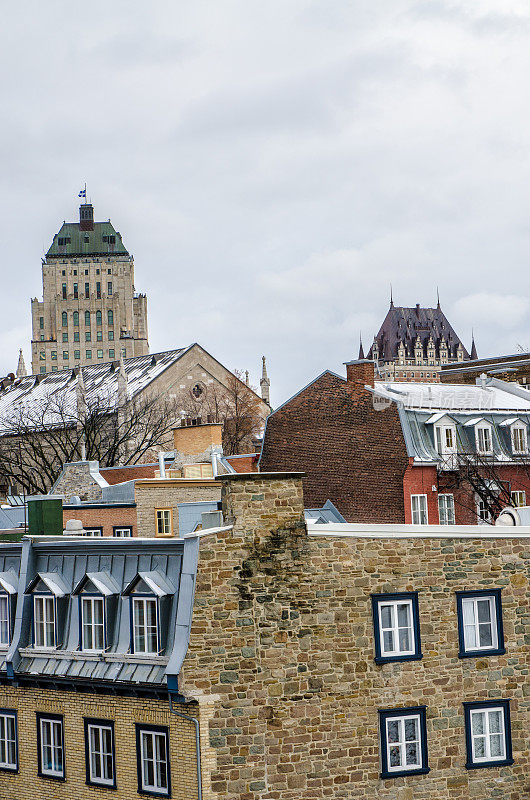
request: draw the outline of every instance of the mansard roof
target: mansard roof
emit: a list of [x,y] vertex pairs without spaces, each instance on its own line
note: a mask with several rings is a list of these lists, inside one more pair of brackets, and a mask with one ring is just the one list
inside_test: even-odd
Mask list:
[[[464,360],[469,360],[470,356],[463,344],[444,314],[439,304],[436,308],[424,308],[418,304],[412,308],[396,306],[392,303],[375,339],[377,344],[379,360],[388,361],[397,359],[400,343],[404,345],[407,356],[414,357],[416,344],[419,339],[425,359],[431,336],[435,346],[436,358],[440,358],[440,350],[445,342],[449,358],[456,358],[459,345],[463,348]],[[373,345],[368,354],[368,358],[373,358]]]
[[115,230],[112,224],[109,220],[104,222],[94,222],[92,230],[82,230],[79,222],[64,222],[58,232],[54,237],[51,246],[46,254],[46,258],[55,258],[98,256],[102,257],[113,256],[128,256],[129,254],[122,242],[121,234]]

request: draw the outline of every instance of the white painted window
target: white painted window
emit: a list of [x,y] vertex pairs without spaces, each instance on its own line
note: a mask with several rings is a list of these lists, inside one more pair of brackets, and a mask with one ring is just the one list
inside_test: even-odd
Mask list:
[[525,491],[521,490],[515,490],[511,492],[511,502],[514,507],[522,507],[526,506],[526,495]]
[[56,646],[55,616],[55,598],[51,595],[36,595],[34,598],[34,642],[36,647],[53,648]]
[[140,745],[141,777],[142,790],[161,793],[168,793],[169,789],[168,768],[167,737],[165,733],[155,731],[141,730],[139,735]]
[[116,527],[113,531],[113,536],[119,538],[128,538],[132,537],[132,529],[129,527],[118,528]]
[[497,614],[495,596],[482,596],[462,599],[462,619],[465,651],[491,650],[498,648],[497,625]]
[[512,448],[514,453],[527,453],[528,449],[527,442],[527,433],[526,426],[514,424],[511,429]]
[[95,723],[89,723],[87,727],[89,774],[90,782],[102,785],[114,785],[114,779],[113,732],[112,726]]
[[17,769],[17,749],[16,714],[5,711],[0,713],[0,768],[5,769],[13,770]]
[[439,454],[449,454],[456,453],[457,449],[456,440],[456,426],[452,425],[440,425],[435,427],[435,433],[436,449]]
[[81,597],[82,625],[82,649],[86,651],[102,651],[105,645],[104,626],[104,599],[101,597]]
[[102,537],[103,533],[102,528],[85,528],[84,531],[84,535],[90,537]]
[[445,525],[451,525],[455,524],[455,519],[454,496],[451,494],[439,494],[438,498],[439,516],[440,524]]
[[411,495],[412,523],[415,524],[428,524],[427,497],[424,493],[419,495]]
[[504,707],[492,707],[490,708],[478,709],[470,711],[472,758],[473,763],[482,763],[506,759],[506,748],[504,718]]
[[56,777],[64,777],[64,762],[62,721],[57,719],[39,718],[40,732],[40,766],[42,775]]
[[420,715],[406,715],[386,718],[387,767],[389,772],[420,769],[422,764],[420,725]]
[[382,601],[378,602],[379,637],[381,653],[382,657],[412,655],[416,653],[413,610],[412,600],[399,600],[397,601]]
[[493,452],[491,426],[484,423],[477,425],[475,430],[476,436],[476,447],[478,452],[484,454],[490,454]]
[[133,605],[133,627],[134,653],[157,653],[159,649],[158,640],[158,613],[157,600],[154,598],[138,597],[133,597],[132,601]]
[[491,525],[493,521],[491,510],[484,500],[479,499],[476,506],[477,512],[477,521],[479,525],[483,525],[487,524]]
[[9,607],[9,599],[8,595],[0,595],[0,646],[8,646],[10,643],[10,630]]

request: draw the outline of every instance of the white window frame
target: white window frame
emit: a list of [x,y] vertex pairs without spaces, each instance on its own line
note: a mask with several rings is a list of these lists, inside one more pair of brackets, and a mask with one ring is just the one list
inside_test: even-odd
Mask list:
[[484,500],[479,498],[476,502],[477,524],[480,525],[493,525],[493,520],[491,510],[487,509]]
[[[157,598],[152,596],[136,596],[132,595],[132,648],[134,653],[149,654],[159,653],[160,648],[159,613],[158,602]],[[148,649],[149,638],[148,631],[152,626],[147,626],[147,616],[146,611],[148,603],[154,603],[155,607],[156,633],[156,650]],[[143,623],[140,627],[136,623],[136,615],[135,610],[138,604],[143,607]],[[144,645],[144,649],[137,648],[137,629],[143,631]]]
[[[115,782],[114,735],[113,726],[102,723],[88,722],[86,728],[87,734],[88,766],[90,783],[105,786],[114,786]],[[112,768],[110,777],[102,777],[106,770],[106,758],[110,756]],[[110,733],[110,751],[104,750],[104,731]],[[92,734],[97,739],[97,743],[93,742]],[[96,744],[96,749],[92,746]]]
[[[394,772],[415,771],[422,768],[423,756],[422,750],[421,719],[419,714],[412,714],[402,715],[396,714],[396,716],[385,718],[385,740],[387,764],[387,770],[389,773]],[[413,742],[417,745],[418,758],[417,763],[407,765],[406,763],[392,766],[390,754],[392,748],[399,747],[400,759],[402,762],[404,754],[406,759],[406,744]],[[405,741],[405,721],[415,720],[416,726],[416,733],[417,739]],[[397,742],[389,742],[388,730],[390,722],[398,722],[399,733]]]
[[11,641],[10,599],[10,595],[1,593],[0,596],[0,648],[8,647]]
[[[511,428],[511,441],[513,453],[518,454],[524,454],[528,453],[528,449],[527,426],[520,423],[514,423]],[[520,434],[521,441],[520,443],[515,440],[519,437],[515,434]]]
[[113,536],[117,538],[132,538],[132,530],[131,526],[124,526],[122,527],[115,527],[113,530]]
[[[65,770],[64,757],[64,748],[63,721],[55,718],[39,717],[40,749],[40,771],[42,775],[58,778],[64,777]],[[44,735],[44,728],[49,726],[50,740],[49,746],[51,749],[51,759],[52,765],[51,769],[45,767],[44,748],[45,750]],[[59,765],[59,757],[60,755],[60,768]]]
[[439,521],[441,525],[455,525],[455,518],[454,495],[449,493],[440,493],[438,497]]
[[102,528],[84,528],[84,533],[82,534],[88,537],[101,537],[103,536],[103,532]]
[[[398,600],[378,600],[377,605],[377,609],[379,640],[379,645],[382,658],[388,658],[404,656],[411,656],[416,654],[416,641],[414,608],[412,599],[402,599]],[[410,648],[406,650],[399,649],[399,631],[405,629],[410,630]],[[398,606],[405,605],[408,607],[408,615],[409,625],[400,627],[398,623]],[[392,622],[390,628],[384,628],[382,620],[382,607],[390,607]],[[384,631],[391,631],[394,644],[394,650],[385,650],[384,637]]]
[[523,490],[514,490],[510,492],[510,496],[511,502],[514,507],[522,507],[526,506],[526,492]]
[[[487,423],[483,422],[476,425],[475,430],[475,440],[477,452],[484,455],[489,455],[493,454],[493,441],[492,426]],[[489,448],[486,447],[487,442],[486,441],[487,437],[489,440]],[[481,433],[482,435],[483,442],[481,443]],[[481,444],[485,446],[482,447]]]
[[[159,794],[169,794],[169,758],[168,737],[166,732],[146,730],[141,728],[139,731],[139,749],[141,784],[142,791],[155,792]],[[153,773],[154,783],[150,783],[147,774],[147,765],[151,761],[153,765]],[[148,739],[151,739],[151,746],[152,758],[148,758],[145,752],[145,746]],[[162,778],[158,765],[165,764],[165,786]],[[160,756],[160,740],[164,742],[165,757],[164,761]]]
[[4,770],[18,770],[18,753],[17,730],[17,717],[15,712],[3,711],[0,714],[0,768]]
[[[441,455],[457,454],[456,425],[452,424],[435,425],[435,443],[437,452]],[[453,444],[448,444],[447,439],[449,433]]]
[[[427,494],[411,494],[411,516],[412,524],[428,524],[428,513]],[[420,500],[422,497],[424,500],[424,508],[421,507],[422,504]],[[421,518],[424,514],[424,520]],[[416,501],[416,509],[415,506],[415,499]]]
[[[85,652],[102,652],[105,648],[105,601],[102,595],[80,595],[81,613],[81,649]],[[87,632],[91,636],[93,645],[96,641],[96,635],[101,635],[101,647],[86,647],[86,636]],[[95,620],[94,612],[96,607],[101,608],[101,622]],[[91,621],[85,621],[86,606],[91,606]]]
[[[506,760],[506,741],[505,708],[502,706],[493,706],[477,709],[470,709],[469,715],[470,719],[469,721],[470,729],[469,734],[471,742],[472,760],[472,764],[482,764]],[[491,736],[500,735],[502,743],[502,755],[491,756]],[[501,730],[498,732],[491,732],[490,727],[490,714],[500,712],[501,724]],[[483,724],[484,734],[473,734],[473,716],[483,716]],[[484,748],[485,754],[482,758],[475,755],[476,747],[475,739],[484,739]]]
[[[50,594],[36,594],[33,599],[34,603],[33,629],[34,633],[34,647],[41,649],[55,649],[57,637],[56,622],[56,604],[54,595]],[[37,620],[37,607],[42,604],[42,616],[40,621]],[[49,625],[53,625],[53,639],[49,637]],[[38,635],[40,626],[42,637]],[[48,612],[51,608],[51,613],[48,617]]]
[[[486,593],[472,597],[466,597],[462,598],[462,630],[464,646],[464,652],[472,652],[481,651],[486,652],[498,649],[498,609],[495,595],[489,595]],[[478,621],[478,603],[488,601],[490,616],[489,626],[491,633],[491,639],[492,643],[488,645],[480,645],[480,627],[489,624]],[[471,646],[466,637],[466,628],[473,627],[475,638],[475,646]],[[465,606],[472,609],[472,616],[473,620],[472,624],[465,624]]]

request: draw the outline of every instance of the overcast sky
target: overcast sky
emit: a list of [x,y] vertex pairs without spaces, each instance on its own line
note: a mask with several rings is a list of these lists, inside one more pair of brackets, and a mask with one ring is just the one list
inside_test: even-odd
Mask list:
[[262,354],[267,356],[275,406],[324,369],[343,371],[342,362],[357,356],[359,330],[367,347],[387,312],[390,282],[397,305],[434,305],[439,284],[442,307],[468,347],[473,326],[479,355],[517,352],[519,344],[530,349],[529,254],[530,4],[525,0],[331,0],[183,0],[71,3],[30,1],[4,6],[0,36],[2,123],[0,127],[2,213],[0,217],[3,299],[0,339],[0,372],[14,370],[20,345],[30,365],[30,296],[42,296],[40,259],[63,220],[77,220],[78,192],[86,180],[97,220],[110,218],[135,258],[136,290],[147,293],[151,352],[199,342],[229,368],[248,368],[256,383]]

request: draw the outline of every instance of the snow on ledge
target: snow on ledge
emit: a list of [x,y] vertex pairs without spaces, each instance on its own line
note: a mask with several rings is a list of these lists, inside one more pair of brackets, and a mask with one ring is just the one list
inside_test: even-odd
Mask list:
[[514,527],[498,526],[464,525],[433,525],[387,524],[343,523],[318,523],[306,522],[309,536],[358,538],[421,539],[429,538],[436,539],[523,539],[530,538],[530,526],[518,526]]

